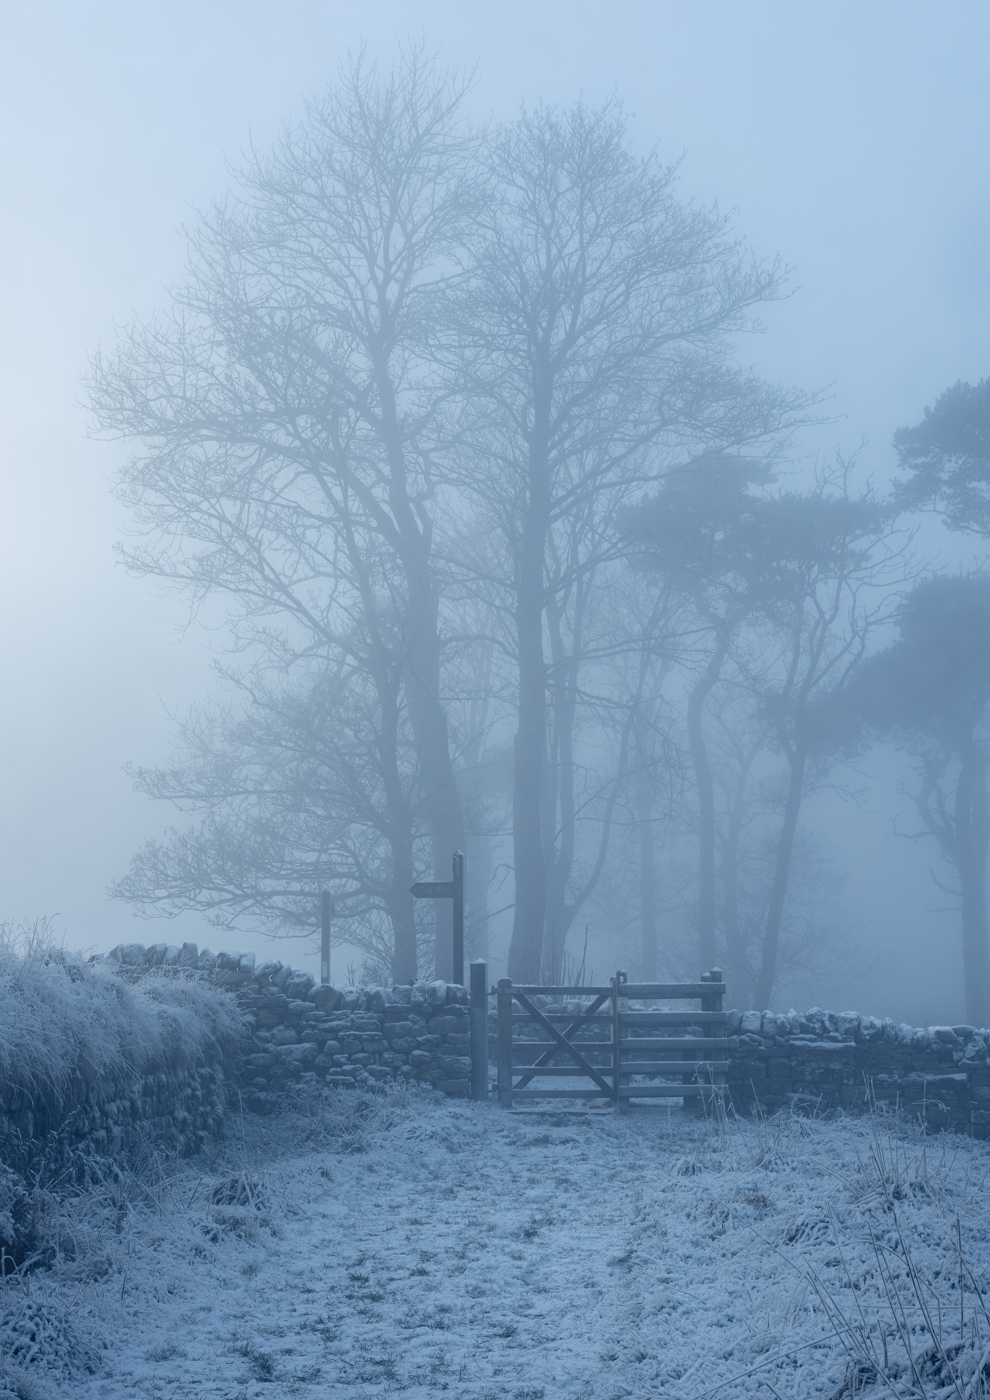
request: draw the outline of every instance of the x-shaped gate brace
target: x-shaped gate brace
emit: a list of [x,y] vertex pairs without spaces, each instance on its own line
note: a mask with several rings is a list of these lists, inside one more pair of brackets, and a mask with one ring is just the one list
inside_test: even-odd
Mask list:
[[[720,969],[712,969],[696,983],[629,985],[626,973],[618,972],[609,985],[583,988],[516,986],[506,977],[492,989],[497,999],[497,1072],[499,1101],[511,1108],[514,1094],[527,1098],[607,1098],[623,1110],[631,1099],[665,1097],[698,1098],[715,1088],[729,1066],[722,1059],[726,1049],[722,1000],[725,990]],[[559,1010],[541,1011],[531,999],[539,991],[556,997],[576,993],[592,1000],[581,1012]],[[640,1001],[701,1000],[700,1012],[623,1007],[622,999],[631,997]],[[527,1089],[540,1076],[582,1077],[592,1082],[588,1089]],[[532,1022],[551,1043],[514,1040],[513,1022]],[[573,1037],[591,1024],[610,1028],[609,1041],[583,1040],[576,1044]],[[531,1054],[539,1048],[538,1059],[514,1065],[514,1048],[524,1046]],[[609,1054],[609,1063],[596,1066],[582,1050],[589,1049]],[[681,1028],[696,1022],[706,1028],[695,1037],[685,1036]],[[704,1057],[689,1061],[682,1058],[686,1051],[706,1050]],[[480,1026],[483,986],[479,976],[478,1017]],[[559,1054],[567,1056],[568,1064],[553,1063]],[[705,1070],[712,1085],[697,1078]],[[650,1032],[660,1030],[661,1039],[650,1038]],[[664,1082],[642,1084],[643,1077]],[[566,1022],[562,1032],[553,1022]],[[516,1003],[522,1015],[512,1015]],[[598,1014],[608,1005],[609,1015]]]
[[574,1060],[583,1072],[601,1089],[612,1096],[614,1087],[590,1063],[569,1038],[587,1025],[589,1018],[593,1017],[610,999],[610,993],[600,994],[562,1033],[554,1026],[522,991],[512,988],[512,995],[533,1021],[549,1034],[555,1044],[540,1056],[534,1065],[526,1067],[527,1071],[513,1087],[513,1092],[524,1088],[537,1076],[540,1068],[548,1065],[561,1049]]

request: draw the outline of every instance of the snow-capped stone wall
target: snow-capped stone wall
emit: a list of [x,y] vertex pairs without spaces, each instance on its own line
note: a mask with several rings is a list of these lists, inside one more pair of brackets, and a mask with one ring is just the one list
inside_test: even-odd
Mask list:
[[239,1001],[252,1023],[253,1034],[240,1068],[241,1084],[249,1090],[248,1105],[257,1109],[266,1107],[266,1097],[288,1081],[310,1075],[329,1086],[360,1087],[392,1078],[407,1078],[427,1082],[448,1095],[467,1095],[470,1071],[467,993],[464,988],[439,981],[390,988],[340,989],[322,985],[304,988],[275,963],[264,965],[252,986],[239,992]]
[[317,985],[311,975],[274,959],[257,966],[254,954],[230,950],[216,954],[188,943],[181,946],[124,944],[108,955],[125,977],[138,977],[155,966],[183,968],[208,976],[212,983],[234,993],[245,1016],[246,1035],[239,1049],[235,1079],[249,1108],[263,1112],[275,1107],[278,1093],[289,1083],[310,1079],[333,1086],[364,1087],[393,1078],[417,1079],[449,1095],[464,1096],[469,1092],[469,1017],[467,989],[437,981],[395,987],[341,988]]
[[[195,945],[132,945],[120,946],[109,955],[125,978],[139,977],[153,966],[186,968],[237,994],[247,1033],[240,1045],[233,1074],[247,1107],[263,1112],[273,1108],[286,1084],[306,1080],[347,1087],[364,1087],[393,1078],[417,1079],[453,1096],[469,1094],[469,1014],[466,989],[441,982],[418,982],[411,986],[352,988],[317,986],[310,975],[273,960],[257,966],[254,954],[231,950],[214,954]],[[963,1025],[922,1029],[852,1013],[833,1013],[814,1008],[804,1013],[727,1012],[728,1082],[732,1103],[738,1112],[773,1112],[789,1106],[819,1112],[866,1107],[870,1101],[892,1104],[919,1115],[933,1128],[950,1128],[982,1138],[990,1137],[990,1032]],[[540,1038],[538,1027],[515,1028],[522,1037]],[[489,1016],[489,1045],[494,1055],[494,1013]],[[586,1053],[596,1064],[601,1057],[591,1050]]]
[[918,1028],[853,1013],[833,1013],[814,1008],[805,1013],[729,1012],[727,1017],[729,1084],[734,1106],[743,1113],[758,1107],[768,1113],[789,1105],[816,1111],[865,1108],[871,1100],[896,1106],[922,1117],[931,1128],[952,1128],[982,1139],[990,1136],[990,1032],[965,1025]]

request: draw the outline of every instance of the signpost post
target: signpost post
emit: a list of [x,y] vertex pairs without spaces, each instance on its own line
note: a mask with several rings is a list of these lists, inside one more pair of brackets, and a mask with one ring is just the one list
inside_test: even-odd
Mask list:
[[464,985],[464,894],[465,858],[463,852],[455,851],[453,855],[452,868],[453,878],[449,881],[416,882],[410,889],[414,898],[453,899],[453,979],[456,985]]
[[453,929],[452,933],[453,951],[453,971],[455,984],[463,986],[465,981],[464,974],[464,876],[465,858],[462,852],[455,851],[452,858],[453,892]]
[[327,986],[330,982],[330,928],[332,913],[332,904],[329,890],[323,890],[321,901],[321,983]]

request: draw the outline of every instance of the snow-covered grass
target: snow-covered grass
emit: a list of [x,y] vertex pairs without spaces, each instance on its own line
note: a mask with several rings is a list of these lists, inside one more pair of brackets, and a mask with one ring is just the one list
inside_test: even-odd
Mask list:
[[16,1394],[180,1400],[450,1395],[482,1400],[569,1397],[733,1397],[983,1396],[977,1363],[990,1357],[989,1148],[959,1136],[925,1137],[912,1124],[884,1115],[827,1122],[784,1116],[766,1122],[702,1121],[685,1112],[517,1112],[399,1089],[377,1098],[343,1091],[304,1098],[276,1119],[243,1118],[215,1161],[172,1164],[142,1179],[120,1176],[65,1203],[61,1226],[67,1245],[54,1269],[7,1281],[0,1297],[0,1333]]
[[53,939],[45,921],[15,931],[9,923],[0,924],[0,1083],[22,1089],[56,1109],[64,1101],[69,1084],[80,1079],[88,1086],[128,1071],[144,1072],[199,1063],[211,1046],[236,1037],[242,1020],[234,999],[193,980],[150,974],[131,986],[104,965],[91,964],[72,956]]

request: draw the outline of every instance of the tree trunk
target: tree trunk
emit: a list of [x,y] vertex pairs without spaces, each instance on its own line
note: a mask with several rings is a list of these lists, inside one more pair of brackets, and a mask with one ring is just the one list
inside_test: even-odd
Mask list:
[[550,401],[549,385],[534,395],[534,428],[530,448],[524,522],[517,558],[515,622],[518,675],[518,718],[514,746],[513,813],[513,853],[515,880],[515,905],[507,973],[514,981],[533,984],[539,981],[546,914],[546,872],[541,815],[546,759],[547,723],[546,669],[543,631],[545,547],[549,521],[549,464],[546,458]]
[[513,848],[515,879],[515,907],[507,973],[516,982],[535,983],[539,976],[543,940],[546,899],[546,877],[542,836],[541,809],[546,743],[546,687],[542,627],[542,547],[540,549],[538,584],[531,569],[524,570],[516,616],[516,625],[519,654],[519,698],[517,730],[514,741],[513,818]]
[[559,683],[554,693],[548,761],[543,816],[546,905],[542,967],[551,985],[558,981],[548,968],[563,966],[566,941],[570,928],[599,880],[608,853],[614,808],[624,787],[635,708],[629,708],[623,725],[615,771],[598,829],[597,848],[590,871],[568,901],[567,890],[574,873],[578,808],[575,787],[574,737],[580,664],[580,609],[575,607],[574,651],[568,659],[558,647],[558,616],[548,603],[547,613],[553,660]]
[[713,781],[703,729],[702,718],[705,701],[716,683],[727,653],[725,637],[720,635],[714,652],[701,676],[689,695],[687,710],[687,729],[692,762],[698,794],[699,824],[699,891],[698,914],[698,953],[699,971],[710,969],[717,962],[715,928],[715,821]]
[[[438,600],[435,591],[423,588],[411,591],[408,618],[408,654],[406,687],[410,721],[417,752],[422,808],[430,835],[433,870],[425,874],[428,879],[450,880],[454,850],[464,850],[464,832],[461,804],[450,756],[448,724],[440,693],[440,647],[438,627]],[[435,900],[436,934],[434,962],[435,976],[450,982],[453,976],[452,901]]]
[[962,941],[966,1018],[969,1024],[982,1028],[990,1026],[990,944],[988,940],[987,902],[987,853],[990,836],[990,817],[986,788],[988,757],[982,746],[971,742],[962,750],[960,772],[956,792],[954,814],[957,864],[961,893]]
[[391,860],[391,879],[385,901],[393,932],[392,977],[395,984],[406,984],[418,976],[418,954],[414,902],[409,890],[413,880],[413,821],[398,763],[399,698],[400,684],[398,668],[388,666],[386,657],[380,657],[374,672],[381,716],[380,763],[388,814],[388,837]]
[[466,895],[465,929],[466,954],[469,961],[489,958],[489,891],[493,868],[493,844],[488,831],[475,831],[468,833],[466,846],[468,879],[471,893],[469,902]]
[[722,914],[726,948],[727,980],[729,988],[730,1005],[749,1010],[752,1003],[752,979],[740,928],[738,901],[739,895],[739,863],[741,839],[746,812],[746,791],[750,772],[758,750],[754,749],[740,758],[739,777],[733,797],[722,850],[721,879],[723,900]]
[[657,973],[656,877],[653,817],[653,786],[649,770],[641,755],[641,765],[636,782],[636,810],[639,833],[639,863],[642,952],[642,977],[645,982],[655,982]]
[[393,932],[392,980],[395,985],[403,985],[416,979],[417,973],[417,943],[414,900],[409,891],[413,876],[411,842],[407,851],[403,853],[393,845],[393,880],[387,899],[387,905]]
[[790,778],[779,840],[765,928],[760,970],[755,990],[754,1008],[760,1010],[769,1008],[777,967],[780,933],[794,843],[804,792],[804,778],[807,753],[802,746],[789,753]]
[[[422,809],[430,835],[433,870],[426,875],[430,879],[450,880],[454,850],[465,848],[461,805],[451,760],[447,719],[441,695],[439,615],[439,597],[431,566],[432,522],[414,509],[410,499],[404,441],[387,356],[380,348],[373,358],[381,401],[381,432],[389,464],[389,500],[396,528],[395,546],[402,568],[407,590],[405,664],[406,692],[418,763]],[[451,900],[434,901],[435,927],[434,976],[450,981],[453,975],[453,913]]]
[[583,620],[583,593],[579,587],[575,596],[571,653],[567,654],[561,625],[562,612],[552,594],[546,599],[545,612],[554,680],[548,701],[547,777],[543,810],[543,842],[546,888],[542,966],[547,980],[552,984],[560,979],[548,969],[562,967],[567,935],[579,908],[578,904],[567,905],[567,891],[574,867],[576,844],[576,822],[574,740]]
[[465,826],[465,851],[467,858],[467,888],[465,892],[465,954],[469,961],[489,958],[490,924],[489,901],[494,862],[494,843],[489,827],[486,800],[493,770],[485,760],[485,744],[492,691],[492,647],[485,650],[479,673],[470,682],[475,695],[469,704],[466,731],[469,737],[462,748],[457,780]]

